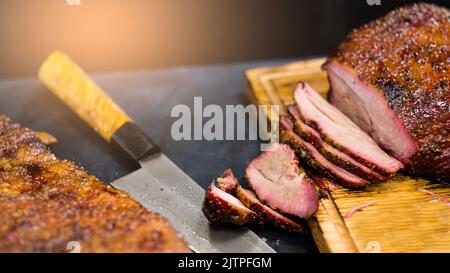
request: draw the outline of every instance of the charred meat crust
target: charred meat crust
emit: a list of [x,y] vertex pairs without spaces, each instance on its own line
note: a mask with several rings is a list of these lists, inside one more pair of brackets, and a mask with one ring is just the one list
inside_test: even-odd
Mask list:
[[215,185],[220,189],[230,194],[234,194],[234,192],[239,183],[237,179],[231,169],[226,169],[215,181]]
[[79,241],[82,252],[189,252],[188,247],[168,222],[158,214],[150,212],[135,201],[127,194],[102,183],[96,178],[87,174],[82,168],[69,161],[57,159],[36,137],[32,131],[21,127],[3,115],[0,115],[0,238],[0,252],[66,252],[67,243],[71,241]]
[[[357,161],[382,175],[387,176],[394,174],[403,167],[402,163],[387,154],[364,132],[360,128],[341,112],[325,100],[306,83],[300,82],[297,87],[294,95],[299,111],[300,118],[304,123],[318,132],[323,140],[337,149],[343,152]],[[334,139],[331,135],[339,133],[334,130],[342,130],[342,127],[353,132],[348,132],[347,136],[360,141],[358,149],[354,148],[355,143],[349,143],[347,139]],[[329,113],[325,113],[323,109],[319,109],[315,104],[320,104],[322,108],[326,108]],[[319,125],[315,119],[319,119],[327,125]],[[305,116],[307,110],[309,114],[309,118]],[[333,128],[322,128],[333,125]],[[302,104],[305,106],[304,109],[300,109]],[[372,159],[368,158],[373,155]],[[314,99],[315,103],[312,102]]]
[[322,177],[323,176],[314,175],[312,178],[315,184],[322,189],[326,190],[333,191],[339,188],[339,186],[333,181],[329,179]]
[[[206,218],[212,223],[224,223],[236,225],[242,225],[254,223],[262,224],[270,224],[276,227],[292,232],[305,232],[306,228],[302,222],[295,221],[265,205],[257,198],[255,193],[240,186],[231,169],[227,169],[219,178],[234,178],[227,182],[233,181],[232,193],[228,193],[217,186],[217,179],[212,183],[205,194],[205,198],[202,206],[202,210]],[[226,189],[230,189],[229,183],[220,183]]]
[[236,189],[236,195],[239,200],[248,208],[255,212],[260,216],[263,221],[260,222],[261,224],[268,223],[274,226],[287,231],[292,232],[298,232],[303,233],[307,232],[307,228],[304,223],[295,221],[277,212],[259,201],[254,193],[239,186]]
[[408,170],[412,174],[433,178],[444,181],[450,179],[450,140],[449,136],[450,104],[450,12],[447,8],[426,4],[415,4],[394,10],[381,18],[352,31],[329,60],[349,67],[355,71],[355,75],[369,85],[373,86],[386,100],[390,107],[401,120],[409,133],[418,144],[419,150],[411,159]]
[[301,157],[305,161],[307,165],[318,172],[322,175],[335,181],[345,187],[356,188],[370,186],[370,182],[347,171],[335,165],[324,158],[317,150],[313,145],[308,143],[302,139],[292,131],[285,130],[281,132],[280,139],[282,143],[285,143],[291,146],[300,158]]
[[294,120],[294,132],[308,142],[314,145],[326,159],[338,166],[367,180],[377,182],[386,181],[392,175],[384,176],[355,160],[343,152],[330,145],[322,139],[320,134],[314,129],[305,124],[302,120],[296,117],[300,117],[300,113],[296,105],[290,105],[288,109]]
[[213,182],[208,189],[205,194],[205,198],[204,202],[202,206],[202,210],[204,214],[211,223],[225,223],[237,225],[243,225],[255,222],[259,219],[258,214],[253,211],[245,206],[237,199],[233,196],[227,193],[216,187]]

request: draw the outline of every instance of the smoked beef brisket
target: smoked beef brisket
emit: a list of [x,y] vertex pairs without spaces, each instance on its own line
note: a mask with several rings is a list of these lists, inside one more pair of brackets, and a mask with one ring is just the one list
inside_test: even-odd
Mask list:
[[225,223],[237,225],[241,225],[254,223],[263,224],[268,224],[292,232],[305,232],[306,228],[303,222],[298,222],[278,212],[261,202],[258,198],[255,193],[250,190],[242,188],[231,169],[226,169],[224,173],[213,182],[205,193],[205,199],[202,206],[202,211],[210,223]]
[[299,110],[300,117],[303,122],[317,131],[323,140],[350,156],[355,160],[380,173],[388,175],[396,173],[404,165],[389,155],[378,146],[369,135],[363,131],[353,122],[341,112],[324,99],[306,83],[299,83],[295,91],[294,98]]
[[294,126],[293,131],[306,141],[315,146],[326,159],[334,164],[355,174],[367,180],[372,181],[381,182],[387,180],[389,176],[383,176],[372,169],[357,161],[345,153],[323,140],[319,132],[318,132],[313,128],[305,124],[300,117],[301,116],[297,106],[294,104],[288,107],[289,112],[292,116],[294,120]]
[[450,178],[450,16],[450,10],[428,4],[417,4],[392,11],[384,17],[359,28],[349,34],[347,40],[342,43],[336,52],[323,67],[328,73],[331,86],[329,101],[344,113],[366,132],[382,147],[388,151],[407,166],[410,173],[446,181]]

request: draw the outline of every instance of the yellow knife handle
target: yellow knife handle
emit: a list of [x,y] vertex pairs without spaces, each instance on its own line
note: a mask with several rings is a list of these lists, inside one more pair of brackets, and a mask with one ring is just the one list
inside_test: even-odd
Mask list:
[[53,52],[44,62],[41,66],[39,72],[39,78],[47,87],[65,103],[80,117],[85,121],[105,139],[109,142],[116,131],[126,123],[132,121],[130,117],[75,63],[65,54],[61,52]]
[[116,144],[136,160],[141,160],[160,152],[160,150],[118,105],[76,64],[66,55],[60,52],[54,52],[43,63],[39,71],[39,78],[46,86],[106,140]]

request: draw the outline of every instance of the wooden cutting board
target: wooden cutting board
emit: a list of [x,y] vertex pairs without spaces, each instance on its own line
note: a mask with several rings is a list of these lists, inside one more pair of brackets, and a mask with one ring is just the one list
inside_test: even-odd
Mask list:
[[[366,189],[360,190],[352,190],[340,188],[332,192],[328,192],[330,198],[321,200],[318,212],[314,218],[308,221],[314,239],[321,252],[450,252],[450,205],[437,200],[430,195],[417,189],[422,188],[448,198],[450,194],[450,185],[414,178],[404,175],[398,175],[384,183],[375,184]],[[280,114],[286,114],[286,105],[293,103],[293,92],[296,84],[300,81],[306,81],[325,98],[329,88],[326,73],[320,69],[325,58],[297,62],[281,66],[256,68],[246,71],[245,76],[247,81],[246,94],[255,104],[270,105],[280,105]],[[362,204],[374,200],[375,204],[355,213],[349,218],[344,217],[345,213],[354,206]]]

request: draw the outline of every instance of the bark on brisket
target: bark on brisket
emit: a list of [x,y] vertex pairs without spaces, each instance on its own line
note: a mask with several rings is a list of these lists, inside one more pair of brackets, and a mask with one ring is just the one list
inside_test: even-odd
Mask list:
[[279,213],[267,206],[260,202],[257,198],[254,192],[250,191],[239,186],[236,189],[236,195],[239,200],[248,208],[255,212],[260,216],[263,221],[260,223],[268,223],[274,226],[287,231],[292,232],[300,232],[302,233],[308,231],[304,223],[295,221]]
[[253,211],[245,206],[235,197],[216,187],[213,182],[209,187],[205,194],[205,199],[202,206],[202,210],[207,219],[212,223],[225,223],[237,225],[243,225],[255,222],[259,219],[259,216]]
[[296,103],[300,110],[301,118],[306,124],[317,130],[325,141],[350,156],[354,159],[380,173],[387,174],[394,174],[403,167],[402,163],[390,156],[385,152],[364,132],[353,122],[341,112],[326,101],[306,83],[300,83],[297,87],[294,94]]
[[300,118],[300,113],[296,105],[290,105],[288,108],[289,112],[295,120],[294,121],[294,131],[301,137],[308,142],[314,145],[327,160],[342,168],[363,178],[370,181],[374,181],[378,182],[385,181],[391,176],[387,175],[384,176],[350,157],[350,156],[324,141],[319,133],[313,128],[305,124]]
[[299,157],[303,159],[306,164],[318,172],[322,175],[327,177],[333,180],[346,187],[364,187],[370,185],[370,182],[343,169],[337,166],[330,162],[324,157],[320,153],[313,145],[303,140],[300,136],[297,135],[292,131],[285,130],[281,132],[280,138],[281,142],[290,145],[295,151]]
[[[409,162],[408,171],[412,174],[434,178],[445,181],[450,179],[450,74],[450,11],[445,8],[427,4],[417,4],[397,9],[382,17],[351,32],[343,43],[339,47],[335,55],[329,58],[329,63],[324,68],[329,71],[329,64],[338,64],[354,73],[354,79],[360,79],[368,87],[362,90],[374,89],[368,91],[378,95],[384,99],[389,109],[383,111],[388,114],[388,110],[393,111],[395,117],[401,121],[397,131],[402,133],[402,127],[406,128],[409,135],[419,147],[417,152],[410,155],[411,147],[405,150],[406,158],[400,158],[405,162]],[[353,99],[347,102],[343,100],[342,92],[337,94],[335,85],[339,84],[338,79],[333,81],[330,77],[332,88],[330,98],[331,102],[346,113],[351,111],[350,105],[359,104]],[[396,146],[390,148],[388,143],[382,139],[378,139],[380,145],[395,150]],[[356,123],[367,123],[367,120],[358,120],[357,117],[352,117]],[[406,136],[402,141],[406,144],[408,140]],[[379,134],[376,130],[370,133],[374,135]],[[372,101],[366,101],[364,105],[369,105]],[[400,151],[397,156],[403,156]]]
[[[253,192],[245,189],[240,186],[231,169],[227,169],[221,176],[212,183],[205,194],[205,199],[202,206],[203,213],[211,223],[225,223],[237,225],[241,225],[253,223],[266,224],[270,224],[276,227],[292,232],[304,232],[306,229],[303,223],[295,221],[283,215],[260,202]],[[227,189],[229,193],[225,192]]]
[[322,189],[332,191],[336,190],[339,186],[332,180],[328,179],[318,175],[314,175],[312,178],[315,184]]

